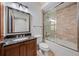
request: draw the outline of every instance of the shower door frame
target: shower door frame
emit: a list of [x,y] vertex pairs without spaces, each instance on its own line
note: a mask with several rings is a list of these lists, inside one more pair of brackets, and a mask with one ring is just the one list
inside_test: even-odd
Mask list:
[[[69,47],[62,45],[62,44],[59,44],[55,42],[54,43],[58,44],[59,45],[67,48],[79,52],[79,11],[78,10],[79,10],[79,2],[76,2],[77,3],[77,15],[76,15],[76,20],[77,20],[77,31],[78,33],[77,33],[78,35],[77,35],[77,50],[73,49]],[[44,14],[46,13],[42,10],[42,13],[43,13],[43,40],[45,42],[45,37],[44,37]],[[64,3],[62,2],[58,5],[55,8],[61,5],[62,4]],[[53,42],[53,41],[52,41]]]

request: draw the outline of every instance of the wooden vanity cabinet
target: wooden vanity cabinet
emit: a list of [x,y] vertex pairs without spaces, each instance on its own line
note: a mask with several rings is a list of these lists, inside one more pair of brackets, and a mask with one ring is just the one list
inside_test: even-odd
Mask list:
[[36,39],[31,39],[33,40],[30,40],[22,42],[15,44],[14,44],[4,47],[3,52],[4,50],[4,56],[36,56],[37,54],[37,50]]

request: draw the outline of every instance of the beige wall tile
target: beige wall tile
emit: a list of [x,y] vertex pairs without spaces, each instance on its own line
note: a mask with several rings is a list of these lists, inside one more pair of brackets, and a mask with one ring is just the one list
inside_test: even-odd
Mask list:
[[61,39],[64,40],[70,41],[74,43],[77,43],[77,21],[76,17],[77,11],[77,5],[75,4],[71,4],[73,5],[70,5],[66,7],[56,11],[57,17],[56,31],[56,36]]

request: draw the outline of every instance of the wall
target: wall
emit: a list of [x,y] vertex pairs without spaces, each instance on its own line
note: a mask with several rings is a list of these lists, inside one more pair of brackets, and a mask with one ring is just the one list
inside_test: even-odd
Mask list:
[[37,41],[38,42],[40,42],[42,39],[43,31],[42,27],[43,29],[43,25],[42,20],[43,22],[42,13],[41,6],[37,5],[39,4],[35,4],[33,5],[29,8],[31,15],[31,32],[33,36],[35,36],[39,37]]
[[58,39],[69,41],[74,43],[77,44],[77,21],[76,17],[77,13],[77,4],[75,4],[77,3],[73,4],[63,8],[56,11],[57,16],[57,20],[56,31],[57,38],[60,38]]

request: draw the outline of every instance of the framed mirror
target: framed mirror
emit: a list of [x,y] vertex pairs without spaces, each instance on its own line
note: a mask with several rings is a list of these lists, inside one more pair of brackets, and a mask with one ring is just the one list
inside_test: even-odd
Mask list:
[[8,22],[7,20],[8,24],[8,30],[7,28],[9,34],[10,33],[15,33],[26,32],[30,32],[30,14],[28,13],[24,13],[26,12],[21,11],[8,7]]

